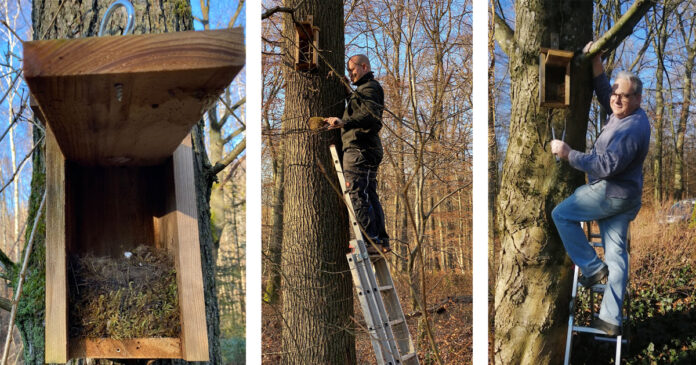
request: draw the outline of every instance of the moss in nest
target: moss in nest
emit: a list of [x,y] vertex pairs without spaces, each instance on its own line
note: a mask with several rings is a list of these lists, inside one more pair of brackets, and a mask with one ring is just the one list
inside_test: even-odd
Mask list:
[[125,255],[118,258],[89,256],[71,257],[69,266],[70,308],[70,336],[74,338],[104,338],[123,339],[153,337],[179,337],[180,325],[176,273],[172,259],[165,251],[142,245],[132,251],[129,259]]
[[308,122],[309,128],[312,130],[318,130],[328,124],[325,122],[323,117],[311,117]]

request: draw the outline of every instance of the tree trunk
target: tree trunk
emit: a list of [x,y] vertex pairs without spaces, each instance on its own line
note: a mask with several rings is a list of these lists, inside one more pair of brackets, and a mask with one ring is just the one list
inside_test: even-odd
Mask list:
[[518,27],[514,34],[515,51],[508,52],[509,57],[512,104],[508,148],[504,163],[497,207],[502,248],[495,291],[495,364],[539,364],[560,363],[563,353],[567,321],[571,274],[571,266],[551,219],[551,210],[584,181],[583,174],[571,168],[566,162],[556,163],[550,151],[551,125],[555,125],[556,135],[560,135],[566,118],[566,141],[576,150],[585,151],[585,137],[592,92],[589,63],[580,63],[576,57],[571,67],[571,106],[567,109],[550,109],[539,106],[539,47],[551,47],[551,33],[558,35],[560,49],[575,51],[582,48],[592,37],[593,2],[525,0],[516,2],[516,23]]
[[652,153],[653,157],[654,198],[656,203],[660,203],[663,199],[663,185],[662,181],[663,161],[663,136],[665,107],[664,103],[663,86],[663,82],[665,69],[664,62],[664,54],[667,38],[667,18],[668,14],[663,6],[662,19],[658,19],[657,11],[654,15],[654,26],[658,27],[658,34],[654,42],[655,53],[658,59],[657,66],[655,73],[656,84],[655,95],[655,119],[654,123],[655,133],[655,140]]
[[284,324],[282,331],[283,364],[356,364],[354,331],[351,317],[353,313],[353,291],[346,256],[348,245],[348,227],[344,204],[340,200],[340,195],[332,187],[337,181],[329,151],[329,144],[339,142],[338,131],[317,134],[309,133],[306,122],[310,116],[341,116],[343,110],[344,88],[337,77],[327,77],[331,67],[341,75],[344,68],[344,43],[343,2],[339,0],[286,0],[285,7],[295,8],[294,17],[301,21],[312,15],[314,25],[320,28],[319,44],[320,56],[317,71],[296,71],[294,56],[295,27],[289,15],[285,15],[283,34],[286,41],[284,74],[287,85],[285,91],[285,108],[283,117],[285,190],[281,266],[283,282],[282,313]]
[[273,200],[271,210],[271,230],[268,249],[269,253],[269,260],[268,264],[269,270],[263,300],[269,304],[273,304],[277,301],[281,280],[280,265],[282,248],[283,226],[284,183],[284,173],[283,150],[282,145],[278,150],[274,163],[275,166],[273,196]]
[[[676,156],[674,166],[674,186],[673,198],[676,200],[682,199],[684,191],[684,180],[683,176],[684,164],[684,141],[691,100],[692,84],[692,77],[695,65],[696,57],[696,43],[692,40],[696,33],[696,21],[692,18],[688,29],[681,28],[681,33],[686,45],[690,45],[688,48],[684,71],[683,82],[682,105],[676,133]],[[681,24],[687,24],[681,20],[683,16],[679,13],[679,19]]]
[[[195,178],[198,207],[198,220],[208,333],[210,364],[222,364],[219,343],[219,321],[215,277],[214,247],[210,227],[209,201],[212,182],[212,176],[209,172],[210,166],[204,145],[204,125],[200,122],[192,130]],[[20,331],[24,345],[24,358],[26,364],[44,364],[44,331],[45,289],[44,285],[45,269],[45,227],[43,217],[38,227],[33,250],[30,257],[28,273],[17,315],[17,325]],[[48,0],[33,0],[32,5],[33,40],[43,39],[70,38],[95,36],[103,16],[111,1],[107,0],[84,1],[74,0],[66,0],[59,2]],[[190,4],[187,0],[161,0],[155,4],[141,0],[135,0],[133,4],[136,10],[134,34],[158,33],[189,30],[193,28]],[[32,223],[45,187],[45,150],[39,149],[34,153],[31,191],[28,220]],[[113,18],[114,29],[120,24],[121,16],[116,12]],[[33,131],[35,143],[41,138],[41,131],[35,127]],[[162,360],[161,364],[183,362],[174,360]],[[27,236],[31,230],[28,224]]]

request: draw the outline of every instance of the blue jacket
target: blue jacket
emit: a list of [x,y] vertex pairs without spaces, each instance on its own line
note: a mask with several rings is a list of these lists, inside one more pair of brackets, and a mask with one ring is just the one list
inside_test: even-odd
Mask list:
[[[570,166],[587,173],[589,182],[593,183],[600,180],[606,180],[607,184],[606,194],[608,198],[619,198],[628,199],[642,196],[643,176],[642,168],[649,148],[651,128],[646,113],[639,107],[632,114],[621,119],[612,114],[608,122],[602,130],[590,152],[584,153],[572,150],[569,155]],[[606,75],[602,74],[593,79],[594,90],[601,105],[607,110],[611,110],[609,98],[612,92],[612,88]]]

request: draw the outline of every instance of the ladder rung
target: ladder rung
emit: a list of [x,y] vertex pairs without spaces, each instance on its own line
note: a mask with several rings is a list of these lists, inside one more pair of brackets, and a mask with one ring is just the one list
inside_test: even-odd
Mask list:
[[390,326],[393,326],[398,325],[405,322],[404,321],[403,319],[397,319],[389,321]]
[[[619,337],[609,337],[599,336],[595,336],[594,339],[598,341],[609,342],[616,343],[618,338]],[[622,337],[621,342],[623,344],[627,344],[628,342],[628,340],[627,339]]]
[[[592,290],[592,291],[600,293],[605,291],[606,285],[607,284],[595,284],[589,288]],[[578,285],[583,286],[579,281],[578,284]]]
[[607,335],[606,332],[596,329],[592,327],[578,326],[573,326],[573,330],[577,332],[584,333],[589,333],[601,335]]
[[414,352],[406,354],[402,356],[401,357],[402,361],[406,361],[411,359],[412,358],[416,357],[418,355]]
[[382,292],[389,291],[394,289],[392,285],[386,285],[384,286],[379,286],[379,291]]

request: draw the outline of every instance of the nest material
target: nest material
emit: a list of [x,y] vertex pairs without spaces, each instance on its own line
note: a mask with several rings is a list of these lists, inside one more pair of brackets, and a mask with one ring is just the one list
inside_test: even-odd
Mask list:
[[318,130],[322,128],[328,124],[328,123],[325,122],[323,117],[311,117],[308,122],[308,127],[309,125],[310,130]]
[[172,259],[166,251],[142,245],[133,250],[130,259],[123,256],[116,258],[87,255],[80,257],[71,257],[69,269],[70,305],[70,337],[75,338],[103,338],[124,339],[154,337],[178,337],[180,332],[180,323],[176,273]]

